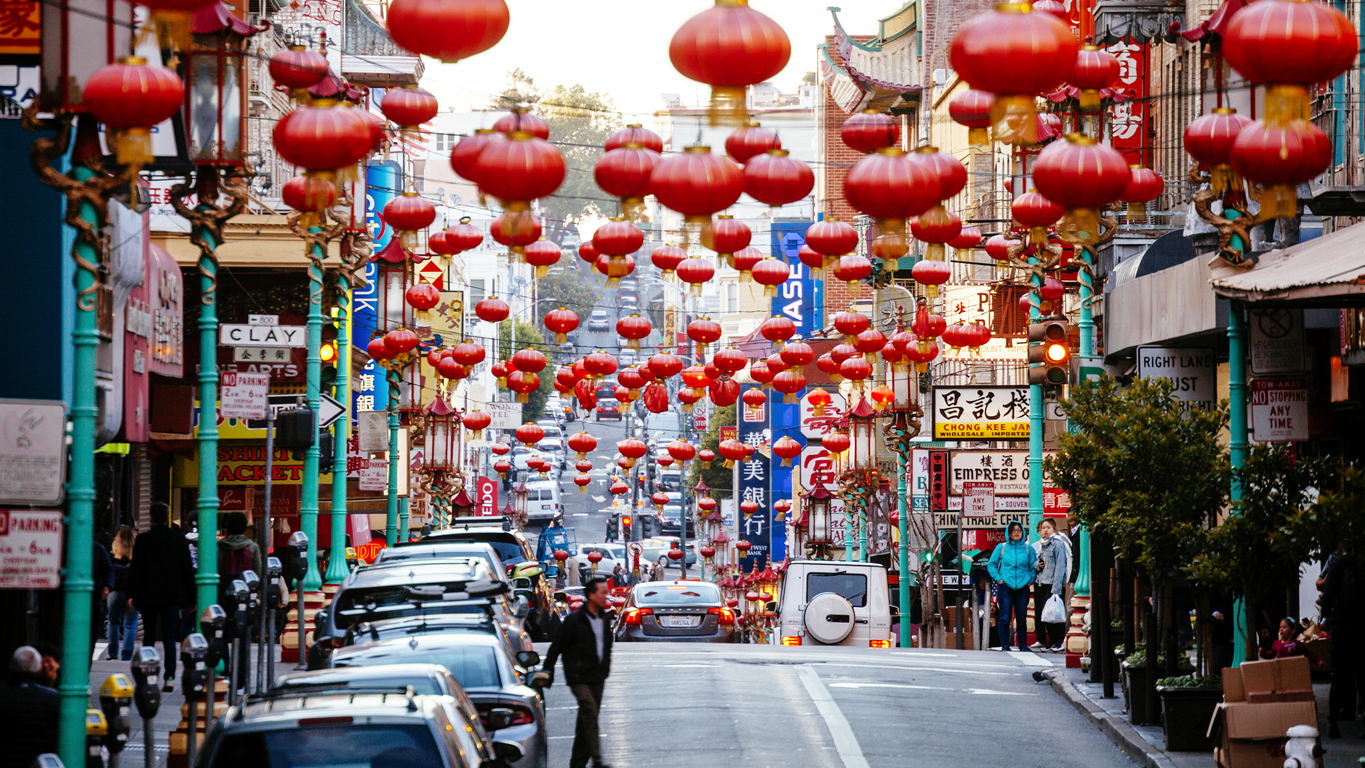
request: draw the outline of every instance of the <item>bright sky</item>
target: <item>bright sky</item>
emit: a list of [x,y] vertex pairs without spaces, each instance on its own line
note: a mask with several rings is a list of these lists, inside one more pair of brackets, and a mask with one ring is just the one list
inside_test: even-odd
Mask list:
[[[520,67],[542,87],[580,83],[588,90],[611,94],[615,106],[629,117],[646,118],[662,106],[661,93],[680,93],[685,104],[699,103],[710,97],[708,87],[680,76],[668,59],[668,47],[674,33],[684,21],[712,4],[704,0],[508,0],[512,22],[504,39],[490,51],[451,66],[430,59],[421,85],[437,95],[443,108],[461,111],[486,106],[491,95],[504,89],[507,71]],[[782,92],[795,92],[805,72],[816,71],[816,46],[834,31],[828,0],[751,0],[751,6],[778,21],[793,43],[789,64],[774,81]],[[834,0],[841,7],[840,18],[849,34],[876,34],[878,20],[900,9],[902,0]]]

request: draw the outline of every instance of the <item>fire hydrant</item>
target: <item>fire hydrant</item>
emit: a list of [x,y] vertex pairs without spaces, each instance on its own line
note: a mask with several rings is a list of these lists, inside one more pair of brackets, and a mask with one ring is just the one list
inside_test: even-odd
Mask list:
[[1284,763],[1284,768],[1322,768],[1323,764],[1321,758],[1324,752],[1320,744],[1318,730],[1311,726],[1300,725],[1289,728],[1287,732],[1288,740],[1284,748],[1286,759]]

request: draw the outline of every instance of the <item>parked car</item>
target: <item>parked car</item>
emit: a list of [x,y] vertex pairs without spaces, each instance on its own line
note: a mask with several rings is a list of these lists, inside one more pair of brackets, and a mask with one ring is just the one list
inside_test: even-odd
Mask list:
[[598,308],[593,310],[588,319],[588,330],[591,332],[605,332],[611,329],[611,322],[607,310]]
[[508,577],[503,562],[496,549],[487,542],[447,541],[449,542],[401,542],[394,546],[382,548],[373,563],[375,567],[398,561],[420,561],[449,559],[455,557],[480,557],[486,562],[496,577],[506,581]]
[[647,582],[632,588],[625,605],[620,610],[614,630],[616,642],[670,641],[739,643],[743,634],[737,629],[734,612],[724,605],[719,589],[713,583],[690,581]]
[[[670,504],[665,506],[660,515],[662,534],[666,536],[678,536],[681,528],[680,519],[682,515],[681,506],[677,504]],[[689,540],[696,536],[696,524],[694,519],[689,515],[687,519],[687,533]],[[689,565],[693,561],[689,560]]]
[[533,650],[533,644],[528,634],[520,630],[520,619],[515,617],[515,612],[509,615],[511,622],[502,621],[494,604],[486,602],[481,606],[470,606],[476,610],[466,613],[424,615],[390,620],[361,622],[353,626],[347,646],[395,638],[404,638],[429,634],[482,634],[500,638],[509,656],[516,659],[521,652]]
[[[477,708],[487,727],[504,724],[491,721],[495,713],[508,723],[503,727],[492,729],[497,739],[517,744],[524,759],[534,754],[535,760],[526,764],[544,768],[548,760],[544,705],[539,692],[524,684],[541,658],[532,650],[515,661],[510,658],[499,641],[492,636],[471,634],[432,634],[405,639],[398,638],[363,644],[339,650],[333,657],[333,666],[338,668],[367,667],[404,663],[439,664],[450,672]],[[509,717],[497,710],[512,710]]]
[[657,489],[667,493],[680,492],[682,484],[682,474],[680,470],[672,467],[663,470],[656,476],[655,485]]
[[557,473],[562,471],[564,463],[564,443],[562,438],[558,436],[552,438],[548,436],[537,444],[537,448],[542,456],[549,457],[554,465]]
[[253,698],[231,709],[211,726],[197,754],[195,768],[236,768],[240,766],[404,766],[408,768],[505,768],[525,755],[515,739],[491,741],[476,719],[467,719],[454,697],[412,694],[387,687],[364,692],[347,690],[314,692],[284,689]]
[[598,421],[610,420],[619,421],[623,418],[619,408],[619,402],[613,398],[606,398],[604,399],[599,399],[597,403],[596,413]]
[[620,368],[624,368],[635,365],[638,361],[638,354],[633,350],[626,349],[619,352],[617,356],[618,364]]
[[385,567],[365,567],[352,572],[343,580],[330,604],[317,611],[314,618],[314,641],[308,646],[306,661],[308,669],[324,668],[331,653],[349,641],[348,634],[354,623],[441,612],[443,606],[455,613],[472,600],[497,597],[511,592],[509,580],[496,578],[482,559],[469,557],[418,563],[397,562]]
[[[428,534],[420,541],[429,543],[462,541],[487,543],[493,546],[506,568],[511,572],[527,563],[536,563],[534,551],[524,534],[520,531],[474,523],[457,525]],[[535,567],[528,571],[521,567],[522,576],[511,573],[513,594],[526,596],[532,605],[526,620],[527,627],[535,641],[551,641],[564,614],[554,604],[550,587],[541,567]]]
[[555,418],[545,418],[536,422],[545,432],[545,439],[563,439],[564,435],[559,423]]
[[887,574],[884,566],[871,563],[802,560],[791,562],[787,569],[777,607],[782,645],[835,645],[857,647],[889,648],[891,619]]
[[588,565],[591,571],[591,563],[588,559],[588,555],[595,552],[600,554],[604,557],[597,565],[596,571],[597,575],[610,576],[617,564],[628,566],[624,544],[606,543],[587,543],[578,545],[575,557],[579,563]]

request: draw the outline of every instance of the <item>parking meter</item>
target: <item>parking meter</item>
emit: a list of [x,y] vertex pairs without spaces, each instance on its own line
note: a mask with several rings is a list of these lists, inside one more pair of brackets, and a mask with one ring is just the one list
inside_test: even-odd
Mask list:
[[266,561],[267,583],[266,581],[267,592],[266,605],[272,607],[279,604],[280,596],[278,581],[283,572],[282,564],[279,558],[274,556],[269,556]]
[[276,630],[275,610],[283,601],[280,584],[283,567],[279,557],[269,556],[266,560],[266,579],[264,585],[263,608],[260,619],[257,674],[257,691],[263,691],[273,685],[274,645]]
[[86,718],[86,768],[104,768],[103,753],[103,742],[108,733],[107,722],[102,711],[98,709],[87,709]]
[[125,674],[117,673],[108,677],[101,686],[99,694],[100,706],[107,724],[107,733],[105,744],[109,752],[111,765],[116,765],[120,753],[125,747],[130,730],[128,715],[134,691],[133,683]]
[[44,753],[34,758],[29,768],[65,768],[64,764],[60,757],[54,753]]
[[225,610],[219,604],[210,604],[200,615],[200,628],[209,644],[206,660],[206,665],[211,668],[217,665],[224,655],[225,649],[223,634],[224,626],[227,618]]
[[[181,644],[182,680],[182,688],[188,707],[187,721],[188,725],[188,738],[187,765],[193,765],[197,743],[198,702],[203,699],[206,688],[207,676],[206,658],[208,653],[209,643],[202,633],[195,632],[189,635]],[[210,697],[209,707],[214,706]]]
[[302,531],[295,531],[289,537],[289,545],[297,550],[298,556],[295,566],[297,577],[297,633],[298,669],[306,669],[306,661],[307,655],[305,625],[305,604],[303,582],[307,572],[309,541],[308,536]]
[[156,648],[144,645],[138,649],[130,664],[134,682],[134,702],[143,721],[144,747],[144,765],[148,768],[153,768],[155,757],[152,723],[161,703],[160,677],[161,673],[161,657]]

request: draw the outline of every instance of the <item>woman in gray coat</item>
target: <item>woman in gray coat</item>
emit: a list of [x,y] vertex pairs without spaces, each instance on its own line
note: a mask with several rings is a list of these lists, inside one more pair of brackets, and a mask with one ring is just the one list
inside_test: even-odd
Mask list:
[[1035,632],[1037,644],[1043,650],[1058,652],[1063,650],[1067,623],[1044,623],[1041,619],[1044,607],[1053,594],[1065,599],[1065,589],[1070,573],[1070,550],[1064,536],[1057,533],[1054,522],[1045,518],[1037,527],[1040,538],[1034,545],[1037,555],[1036,567],[1039,572],[1034,587]]

